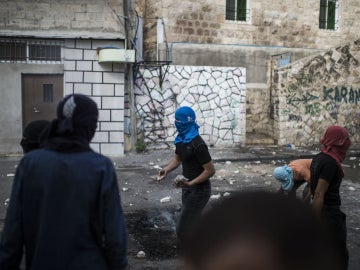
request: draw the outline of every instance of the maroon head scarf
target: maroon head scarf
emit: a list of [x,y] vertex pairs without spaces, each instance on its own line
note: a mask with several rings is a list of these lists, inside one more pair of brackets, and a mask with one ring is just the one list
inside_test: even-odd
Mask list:
[[351,143],[347,129],[343,127],[339,126],[331,126],[327,128],[327,129],[323,137],[320,142],[324,147],[321,151],[326,154],[334,158],[337,163],[342,176],[344,176],[344,172],[341,163],[345,159],[347,151],[350,147]]

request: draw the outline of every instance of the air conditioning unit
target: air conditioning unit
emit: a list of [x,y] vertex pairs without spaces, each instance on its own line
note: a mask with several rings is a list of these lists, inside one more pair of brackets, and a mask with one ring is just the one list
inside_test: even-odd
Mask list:
[[98,49],[98,62],[101,63],[134,63],[135,61],[135,50],[123,49],[111,47],[104,47]]

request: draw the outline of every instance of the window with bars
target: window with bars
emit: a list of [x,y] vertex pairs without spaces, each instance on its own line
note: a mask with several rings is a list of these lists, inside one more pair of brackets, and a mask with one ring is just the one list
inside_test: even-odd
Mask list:
[[23,42],[18,42],[12,41],[6,42],[8,41],[0,41],[0,60],[13,62],[16,61],[26,61],[26,58],[27,44]]
[[250,15],[249,17],[250,12],[248,0],[226,0],[226,20],[245,21],[249,21],[250,19]]
[[339,1],[337,0],[320,0],[320,4],[319,23],[319,29],[336,30],[338,27],[338,22],[337,17],[338,13]]
[[61,62],[61,50],[62,46],[60,41],[40,40],[0,39],[0,62],[27,62],[40,61]]
[[60,61],[61,59],[61,49],[60,45],[52,45],[34,44],[30,44],[29,47],[29,60],[35,60],[56,61]]

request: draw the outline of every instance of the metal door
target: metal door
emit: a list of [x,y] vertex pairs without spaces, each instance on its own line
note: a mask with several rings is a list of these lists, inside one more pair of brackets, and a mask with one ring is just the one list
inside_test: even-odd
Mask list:
[[32,74],[22,74],[22,96],[23,126],[24,127],[29,123],[36,120],[47,120],[52,121],[56,116],[56,109],[59,102],[63,97],[63,75],[61,74],[42,75]]

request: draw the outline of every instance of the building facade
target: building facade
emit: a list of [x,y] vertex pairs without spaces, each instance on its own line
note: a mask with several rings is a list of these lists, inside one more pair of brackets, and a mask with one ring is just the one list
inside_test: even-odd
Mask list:
[[57,103],[63,96],[73,93],[82,93],[94,99],[100,110],[98,129],[91,145],[94,150],[109,156],[121,156],[124,152],[124,96],[126,64],[119,62],[99,62],[99,51],[107,47],[124,49],[126,35],[124,17],[123,1],[117,0],[105,1],[99,0],[27,1],[0,1],[0,78],[1,82],[0,89],[1,96],[0,103],[1,110],[0,119],[0,154],[18,153],[22,150],[19,145],[23,129],[32,120],[44,119],[51,120],[55,117]]
[[[296,143],[296,138],[284,140],[278,136],[286,130],[281,130],[285,125],[278,125],[275,117],[277,102],[274,98],[274,71],[280,68],[334,49],[352,42],[358,39],[358,30],[360,23],[360,19],[354,15],[360,11],[360,7],[356,1],[348,0],[328,0],[308,1],[278,0],[269,2],[265,0],[225,0],[221,1],[207,0],[192,1],[148,0],[135,0],[137,13],[140,19],[143,36],[136,41],[142,41],[143,52],[142,56],[144,60],[163,61],[170,61],[172,65],[191,66],[239,67],[246,69],[246,141],[252,143],[253,134],[263,134],[269,143]],[[346,124],[339,118],[327,124]],[[319,133],[324,132],[320,128]]]

